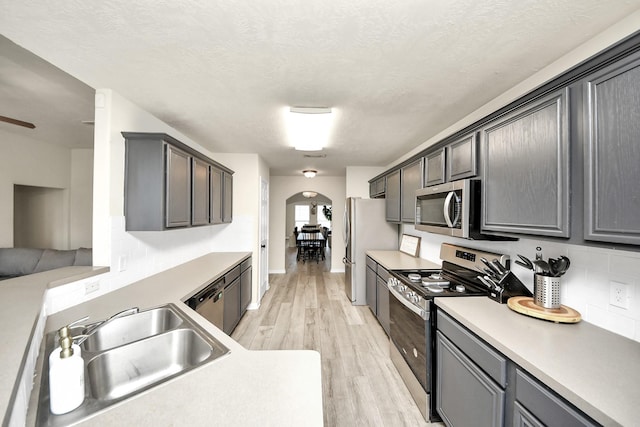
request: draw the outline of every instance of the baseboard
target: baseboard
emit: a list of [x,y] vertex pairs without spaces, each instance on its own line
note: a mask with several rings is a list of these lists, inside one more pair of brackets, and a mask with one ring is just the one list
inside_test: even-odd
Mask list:
[[286,270],[282,269],[284,270],[269,270],[269,274],[285,274],[286,272]]

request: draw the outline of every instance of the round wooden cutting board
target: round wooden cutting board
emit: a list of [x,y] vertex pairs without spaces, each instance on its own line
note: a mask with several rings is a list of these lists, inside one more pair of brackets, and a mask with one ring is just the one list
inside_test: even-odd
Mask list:
[[569,307],[562,305],[556,309],[549,309],[536,305],[532,297],[516,296],[517,297],[512,297],[506,302],[509,308],[519,313],[541,319],[562,323],[578,323],[581,319],[580,313]]

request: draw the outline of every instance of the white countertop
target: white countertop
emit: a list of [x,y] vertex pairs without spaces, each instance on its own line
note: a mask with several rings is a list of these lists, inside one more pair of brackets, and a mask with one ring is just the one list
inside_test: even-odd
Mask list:
[[487,298],[473,297],[436,298],[436,305],[517,364],[597,421],[607,426],[629,426],[638,425],[640,418],[640,343],[613,333],[583,321],[577,324],[561,324],[532,318],[512,311],[504,304],[499,304]]
[[413,269],[440,269],[442,265],[418,257],[414,257],[402,252],[395,250],[389,250],[385,251],[381,250],[371,250],[366,252],[366,254],[375,260],[379,264],[388,270]]
[[107,267],[88,267],[76,266],[57,269],[0,281],[0,323],[2,327],[0,331],[0,367],[0,413],[4,415],[11,402],[11,398],[17,376],[23,367],[25,351],[31,341],[34,327],[40,315],[44,302],[44,295],[47,288],[58,286],[109,271]]
[[[248,351],[182,302],[250,255],[246,253],[211,253],[51,316],[47,319],[45,331],[51,331],[86,315],[95,320],[105,318],[121,310],[135,306],[144,309],[172,302],[212,335],[230,349],[231,353],[110,407],[104,412],[84,421],[81,425],[154,425],[232,425],[236,426],[263,425],[269,426],[292,425],[323,426],[321,367],[320,354],[314,351]],[[34,424],[39,381],[36,377],[26,424]],[[29,324],[26,341],[42,303],[43,288],[39,288],[40,304],[21,319]],[[9,393],[15,381],[16,371],[2,371],[10,381]],[[24,349],[17,346],[13,349],[22,356]]]

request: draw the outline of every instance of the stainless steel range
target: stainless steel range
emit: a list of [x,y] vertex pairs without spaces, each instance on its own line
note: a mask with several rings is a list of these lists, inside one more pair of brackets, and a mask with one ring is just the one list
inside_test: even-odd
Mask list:
[[434,297],[489,296],[492,290],[477,277],[487,268],[484,260],[496,261],[507,273],[510,266],[509,256],[476,250],[443,243],[441,247],[440,257],[443,262],[441,270],[398,270],[390,272],[392,276],[387,283],[390,293],[390,322],[391,358],[426,420],[430,422],[440,420],[431,401],[436,402],[433,398],[433,354],[436,342],[432,339],[435,329],[434,301]]

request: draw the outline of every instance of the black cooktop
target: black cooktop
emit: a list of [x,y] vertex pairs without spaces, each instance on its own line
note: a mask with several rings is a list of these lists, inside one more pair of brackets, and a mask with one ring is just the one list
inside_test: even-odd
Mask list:
[[488,294],[487,290],[465,280],[452,276],[445,271],[437,270],[394,270],[390,272],[403,283],[420,295],[427,299],[435,297],[473,296],[477,295],[480,296]]

